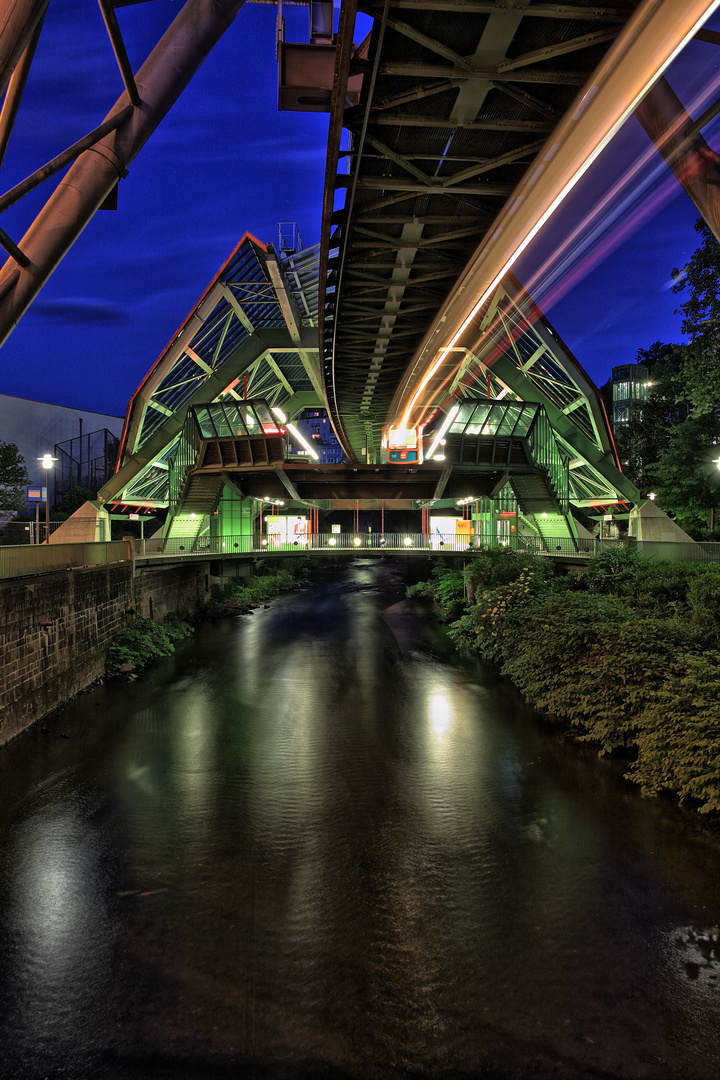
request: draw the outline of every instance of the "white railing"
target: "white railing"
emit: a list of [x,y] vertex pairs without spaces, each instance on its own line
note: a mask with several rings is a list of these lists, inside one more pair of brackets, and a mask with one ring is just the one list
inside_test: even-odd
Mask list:
[[[159,560],[189,557],[214,559],[242,555],[330,555],[339,551],[363,556],[390,553],[475,556],[488,541],[448,535],[440,539],[437,534],[399,533],[354,533],[332,534],[321,533],[310,536],[307,541],[275,546],[249,536],[204,537],[194,544],[192,540],[179,538],[168,542],[163,550],[160,541],[122,541],[34,545],[0,546],[0,580],[66,569],[136,560]],[[519,536],[512,546],[533,553],[561,559],[585,562],[594,554],[623,547],[623,541],[582,539],[576,544],[567,537],[547,538]],[[638,551],[656,561],[720,562],[720,543],[665,543],[644,541],[636,544]],[[498,541],[495,546],[507,546]]]
[[[302,554],[344,552],[369,553],[396,552],[471,555],[486,546],[508,546],[540,555],[583,561],[600,552],[623,548],[627,542],[621,540],[585,538],[574,541],[568,537],[545,537],[521,535],[509,542],[466,536],[410,533],[345,533],[335,534],[322,533],[311,535],[307,540],[275,545],[264,538],[246,536],[201,537],[198,541],[180,538],[168,541],[164,547],[159,541],[147,542],[144,550],[141,541],[135,541],[136,557],[201,556],[214,558],[242,554]],[[635,544],[639,552],[658,561],[681,561],[720,562],[720,543],[667,543],[640,541]]]

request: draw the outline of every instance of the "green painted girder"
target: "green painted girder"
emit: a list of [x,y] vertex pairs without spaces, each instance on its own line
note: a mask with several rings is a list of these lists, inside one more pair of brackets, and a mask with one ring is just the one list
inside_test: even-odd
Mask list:
[[561,445],[602,477],[619,501],[637,502],[642,495],[618,467],[615,450],[606,415],[595,386],[517,280],[508,275],[491,298],[482,320],[481,328],[485,333],[472,352],[472,359],[479,369],[479,383],[489,372],[496,386],[499,382],[522,401],[540,404],[544,408]]
[[309,350],[318,348],[314,328],[303,328],[299,345],[292,341],[289,330],[285,328],[272,328],[255,331],[225,363],[219,371],[209,375],[191,398],[166,419],[162,425],[121,467],[101,490],[97,496],[105,503],[115,501],[133,502],[128,490],[133,482],[140,479],[154,463],[166,453],[170,445],[179,438],[190,408],[213,401],[221,395],[229,385],[246,371],[269,350],[295,352],[298,347]]
[[640,493],[630,480],[622,474],[615,464],[613,451],[603,449],[593,442],[573,424],[572,417],[566,414],[525,375],[519,370],[506,357],[502,356],[493,361],[492,370],[504,383],[511,387],[522,401],[541,404],[545,409],[553,427],[572,448],[577,455],[583,458],[605,478],[623,501],[637,502],[640,497]]

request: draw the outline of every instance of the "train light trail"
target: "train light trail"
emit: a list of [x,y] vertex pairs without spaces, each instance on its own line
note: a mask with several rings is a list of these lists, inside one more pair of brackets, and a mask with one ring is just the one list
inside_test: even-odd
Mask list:
[[280,421],[313,459],[317,461],[320,458],[318,454],[304,437],[293,424],[287,422],[285,415],[280,408],[273,406],[272,411],[277,416]]
[[433,442],[428,452],[428,458],[432,459],[435,452],[446,432],[459,412],[460,406],[456,405],[451,408],[437,433]]
[[565,116],[495,222],[495,226],[480,245],[444,308],[440,311],[396,397],[392,411],[401,418],[398,427],[411,427],[410,417],[428,385],[495,290],[539,232],[639,104],[642,98],[717,8],[720,0],[687,0],[680,6],[676,0],[658,0],[653,4],[642,4],[634,13],[579,98],[574,108]]

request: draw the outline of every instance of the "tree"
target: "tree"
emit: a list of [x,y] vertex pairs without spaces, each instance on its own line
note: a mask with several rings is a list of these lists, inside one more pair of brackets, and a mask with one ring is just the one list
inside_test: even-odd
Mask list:
[[0,441],[0,511],[18,511],[24,509],[27,503],[27,487],[30,481],[24,458],[20,453],[17,444]]
[[690,417],[674,427],[667,448],[651,468],[661,507],[671,515],[682,528],[696,539],[707,539],[709,533],[714,533],[715,514],[720,503],[720,472],[716,464],[720,454],[720,417],[716,413]]
[[671,274],[675,280],[673,291],[678,294],[688,292],[687,298],[679,309],[683,315],[682,332],[690,337],[690,343],[685,347],[684,372],[688,396],[693,405],[696,415],[712,412],[720,401],[720,257],[720,245],[703,219],[699,219],[693,227],[703,240],[682,270],[674,269]]
[[65,493],[62,499],[55,505],[54,509],[57,517],[63,520],[69,517],[78,509],[88,501],[92,500],[96,497],[96,493],[81,485],[76,485]]
[[638,487],[652,487],[656,484],[651,466],[668,447],[671,435],[677,424],[682,423],[691,413],[692,405],[688,397],[684,373],[684,346],[658,342],[645,349],[638,350],[636,361],[648,368],[648,378],[651,385],[647,400],[635,403],[628,423],[617,424],[614,433],[623,470]]

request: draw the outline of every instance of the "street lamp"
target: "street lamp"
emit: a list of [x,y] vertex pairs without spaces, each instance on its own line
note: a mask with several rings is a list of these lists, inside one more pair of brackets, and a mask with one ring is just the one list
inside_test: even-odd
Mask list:
[[46,470],[45,481],[46,507],[46,535],[45,542],[49,544],[49,481],[50,471],[54,464],[58,459],[47,453],[37,460],[41,462],[42,468]]

